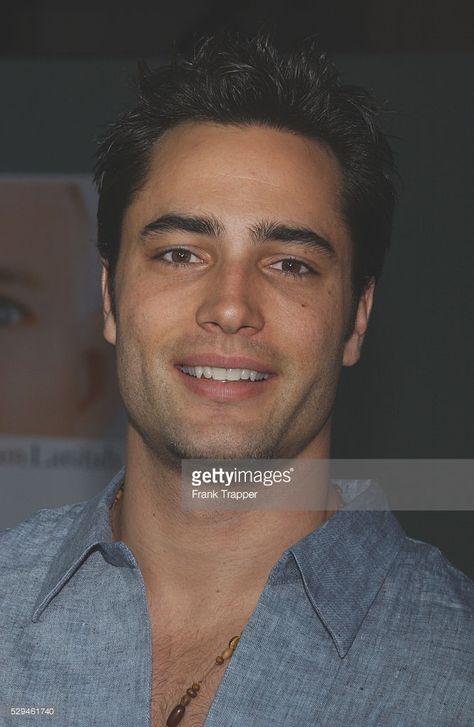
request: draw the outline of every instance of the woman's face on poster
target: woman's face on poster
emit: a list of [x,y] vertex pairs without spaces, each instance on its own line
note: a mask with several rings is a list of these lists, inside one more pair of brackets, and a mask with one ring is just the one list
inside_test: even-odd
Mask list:
[[100,301],[93,266],[93,230],[87,208],[78,185],[67,181],[42,182],[0,180],[0,402],[0,435],[97,436],[109,426],[118,407],[112,353],[101,337]]

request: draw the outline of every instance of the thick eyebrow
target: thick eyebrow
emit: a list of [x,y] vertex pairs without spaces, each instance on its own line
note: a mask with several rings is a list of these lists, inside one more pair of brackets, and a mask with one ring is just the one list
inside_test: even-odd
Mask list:
[[13,284],[31,288],[38,288],[41,284],[39,278],[32,273],[25,271],[6,268],[0,268],[0,284],[7,284],[5,285]]
[[204,235],[211,237],[216,238],[223,234],[223,228],[220,222],[215,218],[211,216],[195,216],[170,213],[161,216],[146,225],[141,232],[141,237],[145,238],[156,233],[165,232],[185,232]]
[[291,243],[300,244],[312,250],[324,253],[332,258],[337,258],[336,250],[331,243],[316,232],[310,228],[305,227],[293,226],[277,222],[266,221],[252,226],[251,233],[256,243],[257,242],[276,241],[286,243]]
[[[254,242],[258,243],[272,241],[300,244],[314,251],[322,252],[332,258],[336,258],[337,254],[332,244],[312,229],[305,227],[294,226],[278,222],[264,221],[250,227],[250,232]],[[141,237],[144,238],[160,232],[184,232],[205,235],[209,237],[217,238],[225,233],[224,227],[218,219],[212,216],[196,216],[174,213],[170,213],[161,216],[146,225],[141,232]]]

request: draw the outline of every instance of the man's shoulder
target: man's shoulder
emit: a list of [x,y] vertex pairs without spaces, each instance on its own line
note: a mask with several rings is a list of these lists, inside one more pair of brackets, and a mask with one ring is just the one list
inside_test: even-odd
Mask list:
[[466,575],[452,564],[437,547],[428,543],[405,536],[402,547],[395,561],[391,574],[392,579],[396,579],[402,587],[405,599],[413,599],[419,607],[449,609],[459,612],[464,611],[472,618],[474,614],[474,582]]
[[5,599],[10,600],[13,593],[22,592],[25,596],[29,591],[37,590],[56,556],[63,550],[65,539],[70,532],[74,522],[84,508],[85,502],[53,509],[41,509],[28,518],[9,529],[0,531],[0,605]]
[[5,568],[10,564],[16,567],[36,562],[41,555],[53,555],[55,551],[69,531],[71,524],[85,507],[85,501],[52,509],[41,509],[37,511],[28,518],[20,522],[12,528],[0,530],[0,568]]
[[36,601],[52,564],[63,550],[65,541],[75,519],[83,509],[84,502],[55,509],[42,509],[10,529],[0,531],[0,630],[7,639],[31,616]]
[[[384,631],[391,642],[397,643],[397,649],[410,657],[414,669],[419,673],[433,673],[434,677],[457,683],[462,692],[473,676],[474,654],[474,582],[450,562],[437,547],[407,536],[384,583],[379,604],[383,611],[378,613],[384,624]],[[441,669],[444,676],[438,677]]]

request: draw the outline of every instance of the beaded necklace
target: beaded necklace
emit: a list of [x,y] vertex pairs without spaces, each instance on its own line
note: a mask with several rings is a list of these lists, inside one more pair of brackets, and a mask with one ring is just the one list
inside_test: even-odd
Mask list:
[[[222,665],[225,661],[230,659],[240,639],[240,635],[232,637],[227,647],[221,654],[216,657],[214,662],[198,681],[193,682],[191,686],[187,688],[185,693],[169,714],[166,723],[166,727],[177,727],[185,715],[186,707],[190,704],[191,700],[197,697],[202,684],[216,666]],[[113,532],[113,520],[114,510],[116,506],[123,494],[123,486],[121,486],[116,495],[113,503],[110,509],[110,517]],[[338,510],[343,503],[340,489],[336,484],[335,488],[338,495],[339,502],[337,503],[336,510]]]
[[176,727],[184,716],[186,707],[190,703],[191,699],[196,697],[200,689],[201,684],[207,677],[216,665],[221,665],[231,657],[238,643],[240,636],[234,636],[229,642],[228,647],[219,655],[215,658],[215,662],[211,666],[204,674],[199,681],[193,682],[192,686],[187,689],[185,694],[181,698],[180,702],[173,708],[167,719],[166,724],[167,727]]
[[[239,641],[240,636],[233,636],[228,645],[221,654],[216,657],[214,662],[199,680],[193,682],[191,686],[187,688],[186,692],[181,698],[179,702],[172,710],[168,716],[166,723],[166,727],[177,727],[185,715],[186,708],[192,700],[197,697],[203,683],[215,667],[222,665],[225,661],[230,659]],[[123,485],[118,491],[110,510],[110,517],[113,532],[113,520],[114,510],[116,506],[123,494]]]

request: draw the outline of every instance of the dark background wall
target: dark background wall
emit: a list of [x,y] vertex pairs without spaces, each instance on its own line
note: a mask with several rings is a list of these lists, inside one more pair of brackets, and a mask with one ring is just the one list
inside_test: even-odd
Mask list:
[[288,42],[307,34],[319,34],[327,50],[342,52],[357,51],[381,52],[394,51],[473,51],[473,8],[471,0],[333,0],[329,3],[316,0],[243,0],[237,2],[226,2],[222,0],[177,0],[168,3],[157,0],[137,0],[133,3],[121,4],[113,0],[71,2],[65,3],[58,0],[29,0],[25,2],[3,4],[0,31],[1,53],[9,56],[45,54],[116,56],[157,55],[157,49],[165,54],[173,45],[185,49],[196,35],[226,27],[252,32],[262,24],[271,27],[282,42]]
[[[128,102],[136,57],[165,58],[174,47],[186,49],[197,35],[224,27],[252,31],[265,23],[285,45],[304,35],[317,34],[348,80],[370,87],[391,109],[386,121],[403,181],[391,254],[377,293],[372,323],[361,364],[343,374],[336,408],[333,453],[337,457],[412,458],[472,458],[473,362],[472,309],[473,235],[472,192],[472,88],[474,63],[471,2],[407,2],[400,0],[353,2],[256,2],[225,3],[200,0],[193,2],[161,3],[141,2],[125,10],[116,3],[77,3],[75,8],[52,2],[33,2],[4,10],[0,27],[2,108],[0,119],[1,172],[90,172],[96,133]],[[473,512],[397,514],[410,535],[437,544],[456,565],[474,577]]]

